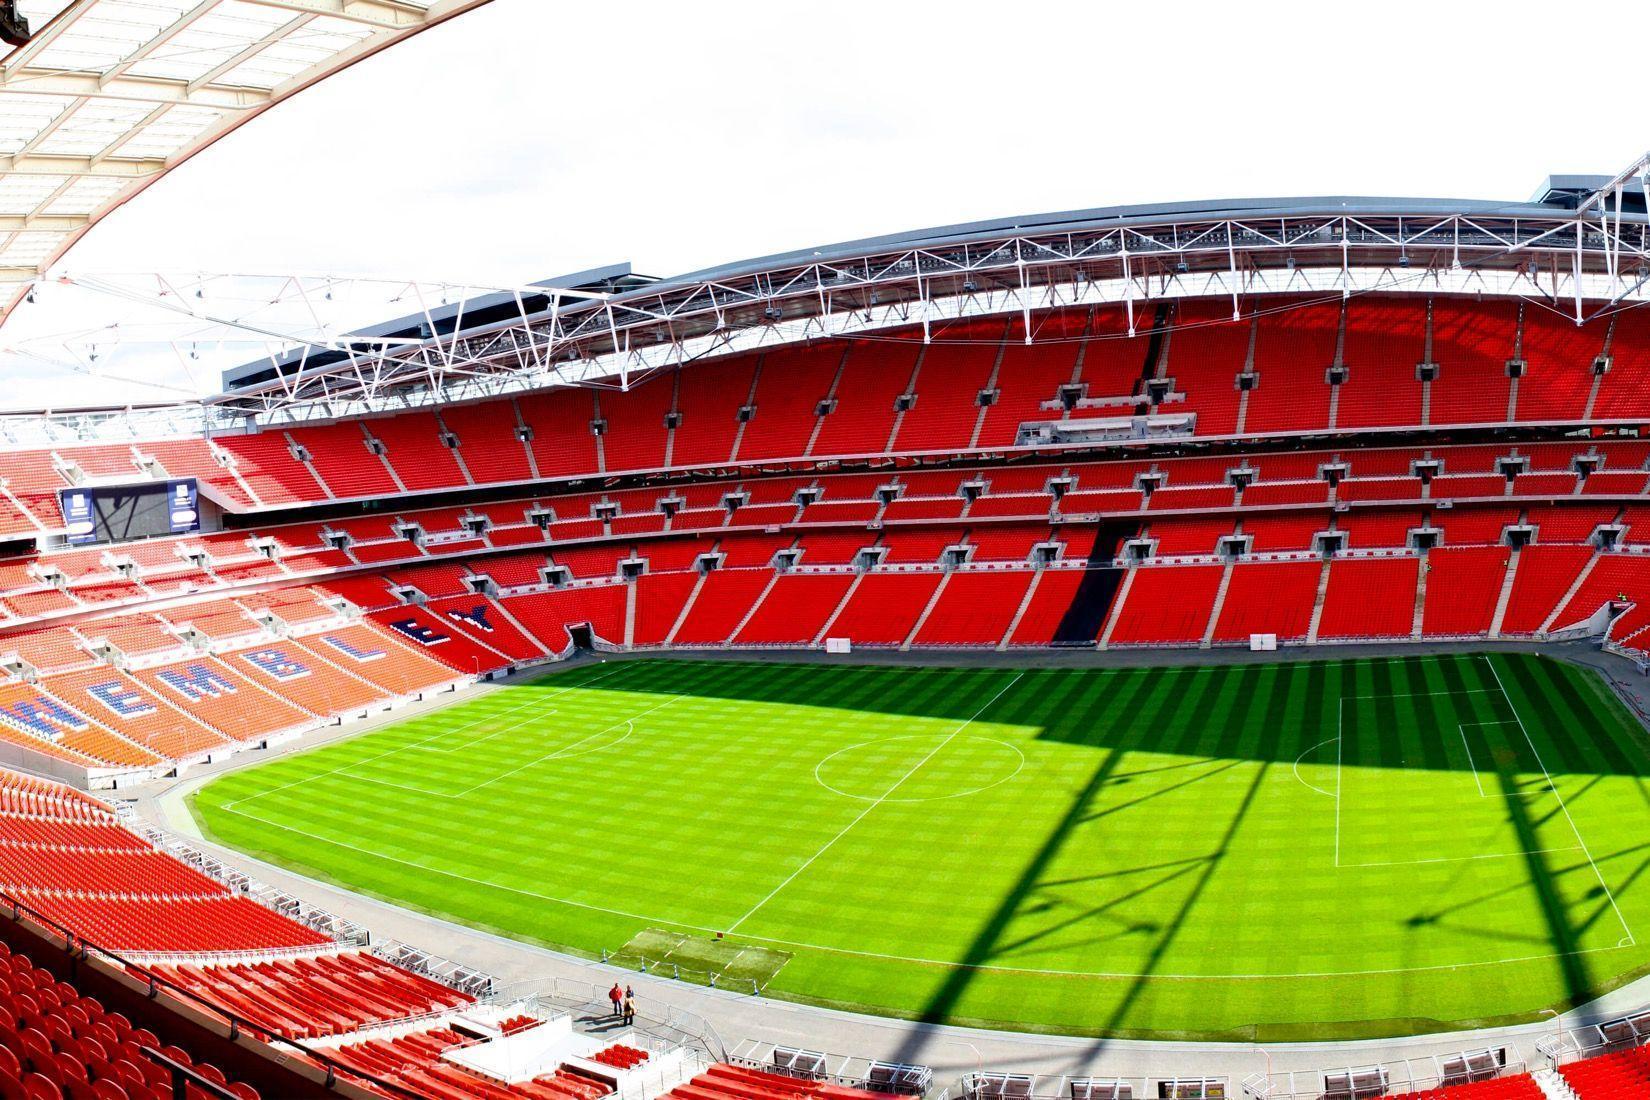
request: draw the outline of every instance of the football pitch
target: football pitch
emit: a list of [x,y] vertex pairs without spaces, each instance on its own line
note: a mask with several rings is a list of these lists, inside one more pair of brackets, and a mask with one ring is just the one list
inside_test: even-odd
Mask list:
[[1161,669],[935,668],[648,659],[583,664],[337,743],[222,776],[196,793],[193,812],[218,841],[379,897],[514,937],[768,995],[932,1021],[1095,1035],[1270,1040],[1365,1037],[1507,1022],[1583,1002],[1650,968],[1650,763],[1643,729],[1595,672],[1556,659],[1505,653]]

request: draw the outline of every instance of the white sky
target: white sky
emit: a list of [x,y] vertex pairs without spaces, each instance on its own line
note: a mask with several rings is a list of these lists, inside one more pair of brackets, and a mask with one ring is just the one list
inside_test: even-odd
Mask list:
[[[1616,172],[1650,144],[1650,125],[1633,128],[1642,90],[1609,62],[1614,32],[1643,22],[1643,4],[1596,4],[1573,11],[1432,2],[1351,7],[1310,3],[989,3],[837,0],[827,3],[499,0],[377,56],[270,111],[158,183],[88,235],[62,266],[75,273],[167,271],[349,274],[501,286],[627,259],[642,273],[663,275],[792,248],[970,219],[1124,203],[1269,195],[1376,194],[1526,199],[1548,172]],[[158,391],[105,379],[97,384],[0,352],[0,405],[13,407],[156,398]],[[120,317],[114,305],[49,291],[8,325],[9,341]],[[217,388],[209,369],[189,381],[172,351],[133,344],[107,370],[198,390]]]

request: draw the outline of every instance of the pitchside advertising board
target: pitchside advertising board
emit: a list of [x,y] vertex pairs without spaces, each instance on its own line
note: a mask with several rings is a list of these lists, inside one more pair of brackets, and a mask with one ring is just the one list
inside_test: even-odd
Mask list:
[[197,481],[193,477],[136,486],[99,486],[60,490],[60,503],[70,545],[93,544],[192,532],[199,529]]

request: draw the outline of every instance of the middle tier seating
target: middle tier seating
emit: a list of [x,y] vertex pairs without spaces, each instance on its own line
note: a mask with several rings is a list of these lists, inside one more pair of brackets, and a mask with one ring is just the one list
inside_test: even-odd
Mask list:
[[[1586,625],[1633,649],[1650,645],[1650,443],[1602,438],[1548,442],[1321,450],[867,472],[716,476],[689,484],[647,485],[272,527],[266,536],[231,533],[35,555],[0,563],[0,597],[14,612],[0,627],[0,740],[91,770],[150,770],[263,741],[500,668],[567,654],[576,637],[612,647],[820,646],[830,636],[864,647],[1238,645],[1265,633],[1291,644],[1382,639],[1529,637]],[[140,595],[136,604],[86,605],[71,594],[128,562],[140,594],[150,570],[161,584],[203,544],[214,554],[340,555],[350,572],[232,576],[208,568],[191,589]],[[44,593],[72,605],[73,625],[55,625],[56,604],[19,618],[29,597]],[[340,529],[362,539],[346,554],[324,542]],[[748,381],[779,377],[780,363],[766,360]],[[924,432],[960,419],[908,419]],[[420,545],[396,532],[409,523],[422,532]],[[142,610],[157,595],[169,601],[159,614]],[[757,421],[733,414],[733,436]]]

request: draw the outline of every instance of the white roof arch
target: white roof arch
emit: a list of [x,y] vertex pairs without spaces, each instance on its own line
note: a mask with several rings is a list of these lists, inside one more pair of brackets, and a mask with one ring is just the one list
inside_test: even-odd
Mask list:
[[489,0],[18,0],[17,10],[30,21],[33,38],[0,60],[0,323],[25,292],[91,226],[171,169],[271,106],[363,58]]

